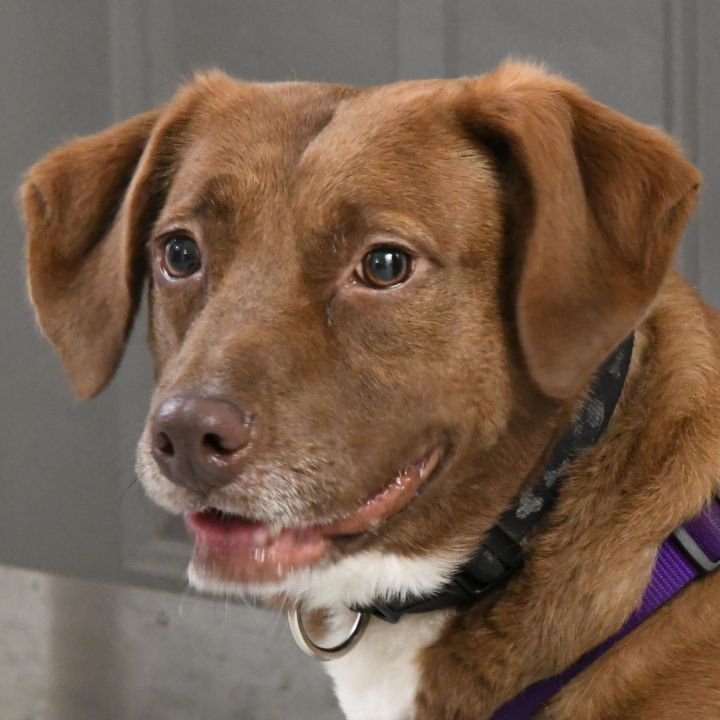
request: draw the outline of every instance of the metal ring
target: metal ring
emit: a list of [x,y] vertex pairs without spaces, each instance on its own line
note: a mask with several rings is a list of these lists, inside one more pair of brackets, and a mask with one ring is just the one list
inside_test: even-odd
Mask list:
[[331,661],[344,656],[356,645],[366,630],[370,617],[369,613],[356,612],[356,617],[348,637],[339,644],[332,647],[324,647],[316,644],[310,637],[305,628],[302,617],[302,607],[299,603],[295,608],[288,613],[288,619],[291,632],[296,643],[301,650],[308,655],[322,661]]

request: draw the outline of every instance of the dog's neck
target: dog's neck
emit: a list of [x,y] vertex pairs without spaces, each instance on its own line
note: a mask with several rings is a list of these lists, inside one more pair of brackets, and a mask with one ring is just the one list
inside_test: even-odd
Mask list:
[[631,333],[609,356],[597,370],[581,404],[570,423],[545,453],[545,464],[541,471],[526,484],[511,504],[496,520],[472,556],[439,591],[429,595],[407,597],[401,602],[383,602],[362,609],[366,613],[370,612],[389,622],[396,622],[405,614],[414,614],[466,605],[488,595],[501,586],[520,570],[523,563],[523,545],[552,506],[560,490],[568,467],[589,448],[593,447],[602,437],[614,413],[623,389],[632,356],[633,338]]

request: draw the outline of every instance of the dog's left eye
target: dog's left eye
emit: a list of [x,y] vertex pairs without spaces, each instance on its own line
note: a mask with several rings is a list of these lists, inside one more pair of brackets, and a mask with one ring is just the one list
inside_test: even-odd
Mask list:
[[174,278],[185,278],[197,272],[201,266],[201,254],[197,243],[187,235],[178,234],[170,237],[164,242],[162,262],[163,268],[168,275]]
[[376,289],[383,289],[396,286],[406,281],[412,272],[413,264],[412,256],[397,247],[389,246],[381,246],[366,254],[356,268],[356,275],[367,285]]

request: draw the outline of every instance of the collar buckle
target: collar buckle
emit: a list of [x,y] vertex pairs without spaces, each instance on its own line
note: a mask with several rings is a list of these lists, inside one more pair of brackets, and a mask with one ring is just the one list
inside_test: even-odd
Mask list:
[[491,528],[479,551],[463,568],[462,572],[457,576],[456,581],[471,599],[476,599],[486,594],[502,584],[523,565],[522,546],[498,524]]

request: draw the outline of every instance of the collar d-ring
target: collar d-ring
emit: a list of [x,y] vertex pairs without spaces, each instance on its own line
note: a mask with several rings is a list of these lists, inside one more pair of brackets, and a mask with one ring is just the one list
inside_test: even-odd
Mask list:
[[355,612],[355,618],[351,629],[347,637],[337,645],[329,647],[320,646],[313,641],[308,634],[303,621],[303,606],[299,604],[288,613],[289,625],[293,638],[300,649],[308,655],[322,661],[331,661],[344,656],[357,644],[365,632],[371,616],[365,612]]

